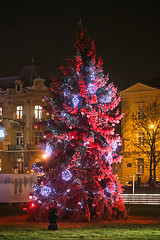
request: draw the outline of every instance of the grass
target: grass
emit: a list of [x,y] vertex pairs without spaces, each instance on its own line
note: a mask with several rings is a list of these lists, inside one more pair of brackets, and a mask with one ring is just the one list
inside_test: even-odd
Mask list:
[[[0,240],[48,240],[111,240],[132,240],[130,239],[139,240],[160,240],[160,225],[155,223],[156,224],[145,224],[141,222],[141,224],[128,222],[126,220],[125,224],[120,222],[118,223],[107,222],[97,223],[81,224],[75,225],[71,223],[67,225],[59,223],[60,227],[59,227],[58,231],[52,231],[47,229],[48,223],[41,224],[37,223],[26,225],[23,222],[19,224],[15,225],[16,224],[7,225],[7,223],[0,223]],[[129,214],[130,216],[159,217],[160,219],[160,210],[159,206],[143,205],[132,205]],[[12,204],[11,206],[7,204],[0,204],[0,216],[10,216],[14,219],[16,214],[20,216],[26,214],[17,204]]]
[[29,228],[22,228],[24,227],[18,228],[10,228],[6,227],[0,228],[0,239],[7,240],[18,240],[16,239],[23,240],[59,240],[123,240],[132,240],[130,239],[139,240],[159,240],[160,238],[160,226],[158,225],[122,225],[116,225],[112,226],[99,227],[79,228],[68,228],[60,229],[57,231],[53,231],[45,229]]

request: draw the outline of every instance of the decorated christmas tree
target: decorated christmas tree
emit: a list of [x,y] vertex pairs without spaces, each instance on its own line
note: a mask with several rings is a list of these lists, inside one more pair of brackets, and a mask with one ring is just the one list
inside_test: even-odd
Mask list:
[[94,42],[91,38],[80,22],[77,32],[74,37],[73,44],[74,53],[72,58],[67,58],[61,67],[59,76],[52,79],[51,89],[51,97],[45,97],[41,100],[45,103],[43,108],[49,118],[41,124],[44,130],[43,140],[41,142],[41,147],[46,153],[48,157],[43,167],[34,165],[33,170],[43,172],[35,185],[32,195],[32,210],[29,211],[30,216],[39,216],[41,219],[48,214],[48,210],[51,205],[56,204],[58,208],[60,218],[66,218],[78,221],[90,221],[90,219],[101,220],[109,220],[117,218],[125,218],[126,212],[121,196],[122,190],[120,185],[112,171],[112,164],[122,161],[117,152],[120,148],[121,142],[120,136],[115,133],[115,127],[120,121],[123,115],[119,113],[118,105],[121,97],[117,95],[117,90],[112,83],[109,83],[109,78],[103,72],[103,63],[101,58],[97,59]]

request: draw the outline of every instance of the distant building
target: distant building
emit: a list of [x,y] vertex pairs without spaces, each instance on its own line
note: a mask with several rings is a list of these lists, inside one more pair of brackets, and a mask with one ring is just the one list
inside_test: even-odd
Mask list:
[[0,143],[0,173],[23,173],[30,172],[32,164],[35,162],[40,162],[42,159],[43,151],[38,148],[39,141],[42,137],[42,129],[39,128],[35,129],[33,124],[37,121],[42,121],[45,117],[42,111],[42,97],[49,94],[48,88],[46,85],[46,79],[44,79],[44,75],[38,65],[33,63],[24,67],[18,76],[2,78],[0,78],[0,125],[6,130],[7,134],[5,138]]
[[[144,156],[138,152],[136,147],[129,142],[128,143],[128,139],[133,139],[131,138],[137,139],[137,144],[143,144],[144,136],[142,136],[142,133],[136,132],[131,132],[131,126],[132,122],[131,115],[136,112],[141,114],[143,110],[143,106],[148,103],[152,103],[158,95],[160,98],[160,76],[135,84],[128,88],[120,92],[122,99],[121,106],[121,110],[125,115],[122,121],[121,127],[122,137],[122,150],[123,158],[122,163],[119,167],[118,172],[118,176],[120,180],[124,185],[133,180],[133,175],[137,176],[135,179],[136,181],[139,174],[142,182],[147,182],[149,179],[149,170],[147,169],[147,165],[145,161],[145,156]],[[156,176],[158,181],[160,181],[160,162],[156,169]]]

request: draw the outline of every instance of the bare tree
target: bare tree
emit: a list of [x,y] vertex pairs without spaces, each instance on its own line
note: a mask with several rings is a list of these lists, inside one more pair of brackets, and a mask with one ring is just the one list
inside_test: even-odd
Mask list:
[[132,114],[132,131],[134,131],[138,133],[139,134],[138,141],[137,143],[134,142],[139,150],[143,155],[145,155],[148,160],[146,163],[146,166],[149,171],[150,175],[150,181],[152,178],[156,181],[156,168],[158,164],[160,161],[160,105],[156,99],[153,103],[150,103],[146,105],[143,105],[143,108],[139,111],[135,113]]
[[124,99],[122,108],[125,113],[124,117],[122,121],[122,127],[123,155],[131,160],[132,158],[135,164],[135,159],[139,158],[140,159],[144,159],[144,164],[146,168],[149,172],[149,181],[151,185],[152,180],[156,181],[156,168],[160,161],[160,111],[159,96],[151,103],[144,103],[140,105],[137,111],[132,110],[128,105],[127,101]]

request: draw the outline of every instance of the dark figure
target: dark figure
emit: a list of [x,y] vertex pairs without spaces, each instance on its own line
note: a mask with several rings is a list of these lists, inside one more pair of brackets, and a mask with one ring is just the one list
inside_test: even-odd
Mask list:
[[48,230],[58,230],[58,225],[56,224],[58,219],[58,210],[56,206],[51,206],[53,207],[50,207],[48,215],[49,225],[48,226]]

